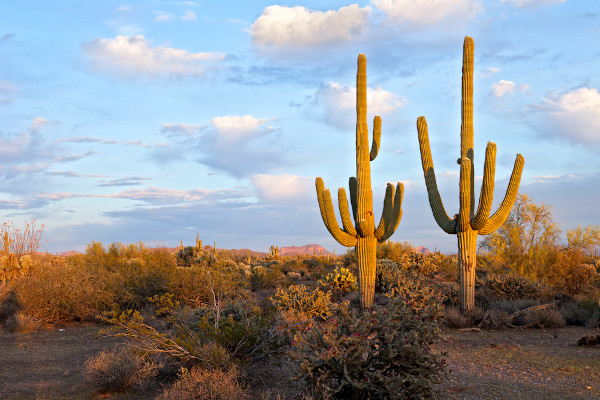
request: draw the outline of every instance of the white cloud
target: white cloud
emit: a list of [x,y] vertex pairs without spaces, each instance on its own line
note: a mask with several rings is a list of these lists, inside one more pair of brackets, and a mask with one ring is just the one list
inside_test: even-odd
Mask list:
[[479,0],[372,0],[371,2],[375,7],[384,12],[389,19],[394,21],[407,23],[413,26],[426,26],[435,25],[445,21],[466,20],[471,18],[484,10]]
[[223,138],[229,141],[232,140],[238,140],[244,138],[248,138],[253,135],[256,131],[267,123],[268,119],[256,118],[250,115],[244,116],[232,116],[214,117],[211,121],[215,127],[219,137]]
[[224,59],[225,55],[220,53],[191,53],[185,50],[161,46],[152,46],[152,42],[141,35],[133,36],[117,36],[112,39],[97,39],[82,45],[83,51],[91,60],[94,67],[100,70],[104,70],[131,77],[135,77],[144,74],[150,75],[163,73],[181,76],[186,75],[198,76],[205,72],[207,63],[220,61]]
[[[347,129],[355,125],[356,87],[342,86],[334,81],[318,89],[315,98],[316,102],[324,104],[326,112],[326,118],[328,122],[342,129]],[[383,90],[380,85],[374,88],[367,88],[367,105],[370,120],[375,115],[384,115],[391,112],[400,107],[404,104],[406,100],[390,92]]]
[[523,8],[524,7],[534,7],[554,4],[557,3],[563,3],[567,0],[504,0],[501,2],[506,3],[511,3],[515,5],[517,7]]
[[186,10],[184,15],[181,18],[182,20],[187,21],[191,21],[195,22],[197,21],[197,17],[194,11],[190,10]]
[[505,80],[501,80],[498,82],[493,84],[492,90],[496,98],[501,98],[507,94],[514,94],[515,90],[516,89],[520,91],[525,91],[529,89],[529,85],[525,84],[521,84],[517,85],[514,82]]
[[179,123],[173,124],[165,123],[161,125],[161,132],[172,135],[181,134],[188,136],[193,135],[197,133],[202,129],[202,125],[187,124],[183,123]]
[[286,46],[284,45],[306,46],[350,40],[364,29],[367,23],[371,8],[367,7],[361,8],[356,3],[336,10],[314,11],[301,6],[289,7],[275,5],[266,7],[261,15],[252,25],[249,32],[256,44],[263,45]]
[[558,136],[567,138],[572,141],[585,144],[600,145],[600,94],[597,89],[583,87],[564,94],[552,96],[543,100],[546,102],[540,108],[548,112],[552,123],[550,127],[550,132]]
[[313,192],[313,178],[302,177],[295,175],[283,174],[277,175],[257,174],[249,177],[256,188],[258,193],[258,197],[263,201],[269,203],[278,203],[282,201],[290,202],[288,201],[296,202],[303,200]]
[[123,12],[127,12],[132,10],[132,7],[129,5],[124,4],[117,7],[116,11]]
[[155,21],[159,22],[163,22],[172,21],[175,17],[175,15],[171,13],[167,13],[160,11],[156,11],[155,14],[156,14]]

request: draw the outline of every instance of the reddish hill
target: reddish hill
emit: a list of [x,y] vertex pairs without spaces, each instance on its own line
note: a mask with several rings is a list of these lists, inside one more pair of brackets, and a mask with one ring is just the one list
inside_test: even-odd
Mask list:
[[279,247],[279,256],[293,256],[301,254],[308,255],[326,255],[330,254],[325,248],[317,244],[310,244],[299,247],[295,246],[287,247]]
[[430,254],[431,252],[430,250],[423,246],[418,246],[420,247],[416,247],[412,250],[415,252],[420,253],[424,255]]

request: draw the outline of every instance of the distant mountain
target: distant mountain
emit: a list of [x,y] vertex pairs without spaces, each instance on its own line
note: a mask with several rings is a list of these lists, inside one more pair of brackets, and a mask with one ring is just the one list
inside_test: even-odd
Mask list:
[[417,253],[420,253],[424,255],[430,254],[431,252],[430,250],[423,246],[420,246],[413,249],[413,251]]
[[66,251],[59,254],[59,256],[68,257],[66,256],[71,256],[77,254],[81,254],[80,252],[73,250],[69,251]]
[[279,256],[293,256],[302,254],[307,255],[326,255],[331,254],[325,248],[317,244],[310,244],[299,247],[295,246],[287,247],[279,247]]

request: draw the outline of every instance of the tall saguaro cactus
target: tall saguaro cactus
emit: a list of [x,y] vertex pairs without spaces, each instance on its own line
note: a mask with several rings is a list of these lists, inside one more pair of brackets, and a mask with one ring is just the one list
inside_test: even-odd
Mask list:
[[376,245],[383,242],[393,234],[399,223],[402,215],[401,206],[404,187],[399,181],[396,188],[390,182],[387,185],[382,216],[377,227],[375,226],[371,185],[370,162],[375,159],[379,151],[381,132],[381,117],[375,116],[373,126],[373,139],[370,151],[369,144],[367,118],[366,57],[360,53],[358,60],[356,100],[357,119],[356,128],[356,177],[349,178],[350,198],[354,225],[350,217],[345,189],[339,187],[338,194],[338,202],[343,228],[339,227],[335,214],[329,190],[324,188],[324,184],[321,177],[316,178],[316,188],[319,206],[322,218],[327,228],[334,238],[341,244],[348,247],[355,247],[357,256],[360,300],[362,308],[368,308],[373,304],[376,273]]
[[496,148],[495,143],[489,141],[486,149],[483,180],[478,207],[475,211],[473,128],[473,61],[474,43],[472,37],[465,37],[463,50],[461,124],[461,142],[460,159],[456,160],[460,164],[459,213],[451,219],[446,213],[437,186],[429,143],[426,118],[422,116],[417,119],[417,126],[423,170],[430,204],[435,220],[444,231],[450,234],[456,234],[458,239],[460,302],[462,311],[471,311],[474,306],[474,296],[477,234],[490,234],[502,225],[509,213],[517,195],[524,163],[522,154],[517,154],[513,169],[505,196],[498,210],[490,218],[490,212],[493,200]]

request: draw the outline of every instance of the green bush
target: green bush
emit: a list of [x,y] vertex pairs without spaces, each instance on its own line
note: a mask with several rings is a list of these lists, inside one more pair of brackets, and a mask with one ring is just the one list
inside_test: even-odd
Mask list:
[[319,285],[326,290],[331,291],[336,298],[341,298],[345,294],[355,291],[357,288],[357,277],[348,269],[339,265],[334,271],[318,281]]
[[311,289],[304,285],[293,285],[285,289],[280,289],[270,298],[276,309],[283,314],[284,318],[289,325],[302,324],[312,320],[315,317],[324,317],[330,314],[334,306],[331,301],[329,292],[324,292],[319,289]]
[[393,298],[385,305],[374,305],[372,309],[361,311],[350,308],[347,302],[341,304],[328,319],[296,334],[290,355],[299,365],[298,378],[303,378],[310,384],[319,398],[362,399],[374,398],[389,399],[407,399],[428,398],[434,395],[434,384],[441,382],[447,371],[443,355],[432,354],[429,347],[439,339],[439,330],[435,317],[439,312],[439,306],[432,304],[432,308],[413,309],[410,300]]

